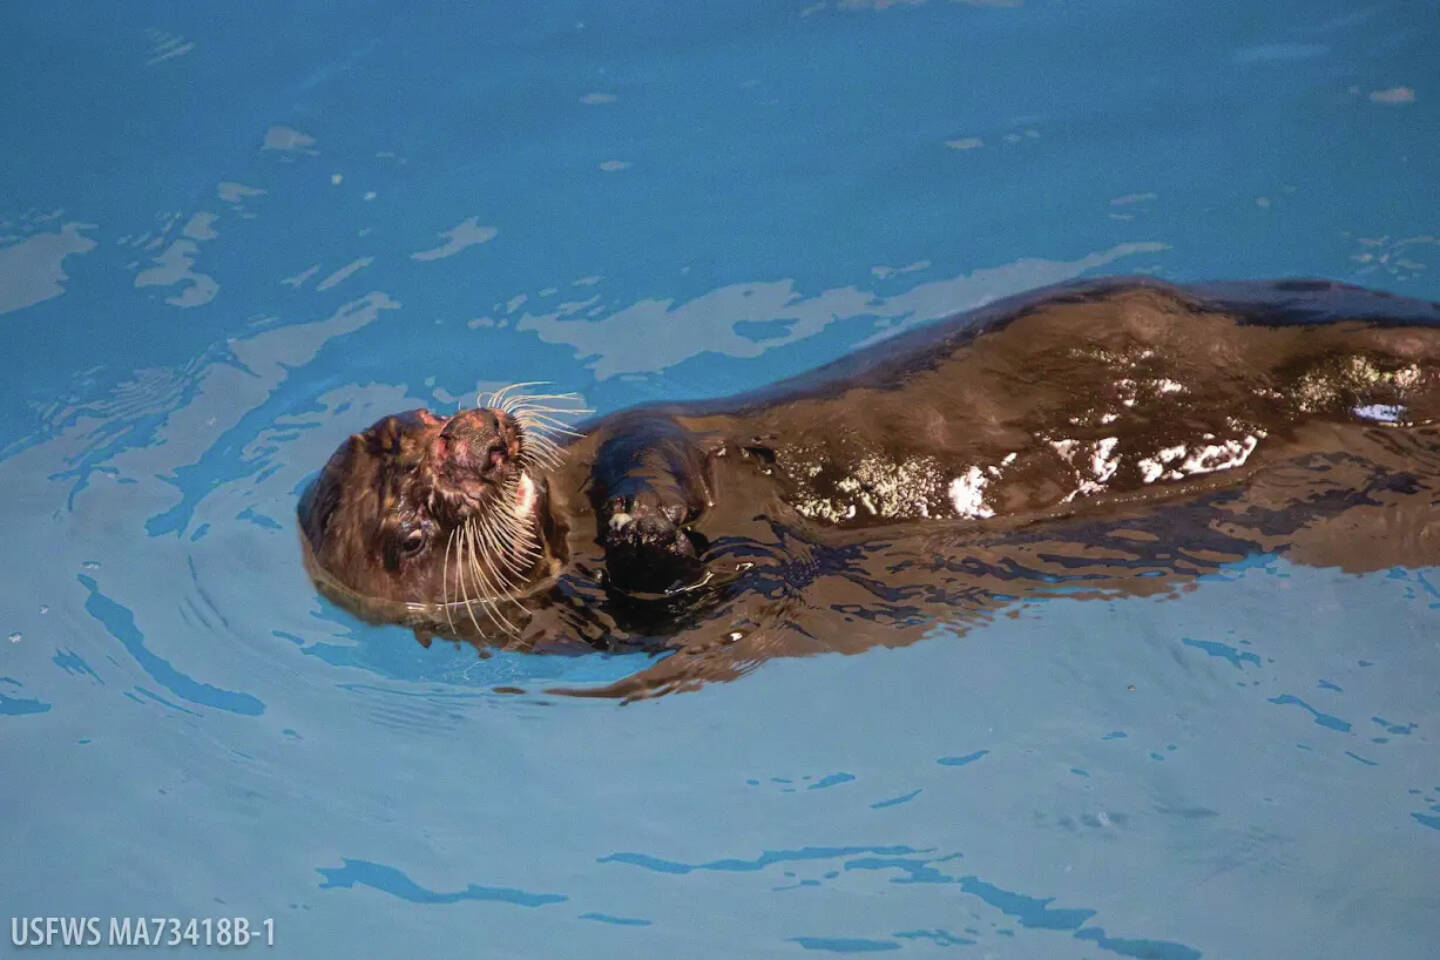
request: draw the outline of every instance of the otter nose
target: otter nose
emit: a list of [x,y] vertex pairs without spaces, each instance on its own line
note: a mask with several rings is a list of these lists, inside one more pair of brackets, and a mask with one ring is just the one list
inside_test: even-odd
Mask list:
[[481,433],[488,433],[498,436],[500,429],[500,420],[495,412],[487,408],[480,408],[461,412],[452,417],[442,430],[441,435],[447,438],[452,438]]
[[451,418],[440,433],[441,444],[437,452],[450,465],[474,471],[487,478],[513,458],[515,441],[513,431],[505,420],[494,411],[482,408],[462,412]]

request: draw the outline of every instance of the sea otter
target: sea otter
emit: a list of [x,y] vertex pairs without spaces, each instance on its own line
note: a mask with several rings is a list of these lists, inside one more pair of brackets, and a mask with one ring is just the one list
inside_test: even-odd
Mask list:
[[419,409],[386,417],[342,443],[302,499],[298,513],[308,570],[327,595],[369,619],[409,624],[426,643],[431,634],[532,650],[582,648],[666,650],[676,654],[607,693],[639,695],[735,674],[768,656],[906,642],[939,620],[958,625],[1062,584],[1098,595],[1166,590],[1258,550],[1355,568],[1436,562],[1440,443],[1440,306],[1320,280],[1180,288],[1146,278],[1063,284],[912,330],[799,377],[722,400],[637,407],[574,426],[579,401],[520,383],[450,417]]

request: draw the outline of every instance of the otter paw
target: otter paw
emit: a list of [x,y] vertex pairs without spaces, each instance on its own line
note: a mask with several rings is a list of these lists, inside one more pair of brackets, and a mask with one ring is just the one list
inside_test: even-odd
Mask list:
[[647,593],[663,593],[686,586],[700,579],[704,569],[692,538],[682,525],[687,511],[683,505],[663,505],[647,490],[643,495],[616,499],[602,521],[601,542],[604,548],[606,570],[611,582],[620,590]]

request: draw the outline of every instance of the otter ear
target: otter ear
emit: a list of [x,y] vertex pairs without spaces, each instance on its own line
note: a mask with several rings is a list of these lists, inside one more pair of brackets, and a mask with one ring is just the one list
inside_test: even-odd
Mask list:
[[311,483],[301,498],[298,511],[303,531],[314,549],[318,550],[323,542],[332,517],[338,507],[340,498],[339,486],[326,472]]
[[366,452],[367,442],[363,434],[353,434],[338,447],[316,479],[311,482],[301,499],[299,509],[304,529],[312,544],[318,549],[324,539],[331,521],[340,505],[343,484],[336,478],[345,474],[355,459]]

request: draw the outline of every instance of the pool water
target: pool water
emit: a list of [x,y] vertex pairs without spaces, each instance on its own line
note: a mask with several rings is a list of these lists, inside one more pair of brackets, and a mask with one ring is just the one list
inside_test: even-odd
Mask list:
[[638,656],[539,657],[416,643],[406,630],[366,626],[319,598],[301,568],[293,517],[298,494],[338,441],[385,413],[425,405],[447,411],[504,382],[547,378],[603,412],[645,401],[720,395],[795,373],[904,328],[1055,281],[1123,272],[1180,281],[1314,275],[1440,300],[1440,124],[1435,2],[1175,4],[902,0],[680,4],[645,1],[599,4],[11,4],[0,16],[6,147],[0,154],[0,321],[8,373],[0,387],[0,507],[9,561],[0,583],[0,807],[6,825],[0,895],[11,916],[273,917],[275,956],[778,957],[860,952],[997,957],[1432,957],[1440,929],[1440,569],[1397,568],[1359,575],[1260,555],[1175,596],[1034,600],[965,633],[941,627],[902,648],[771,661],[736,681],[623,706],[542,691],[619,680],[647,662]]

